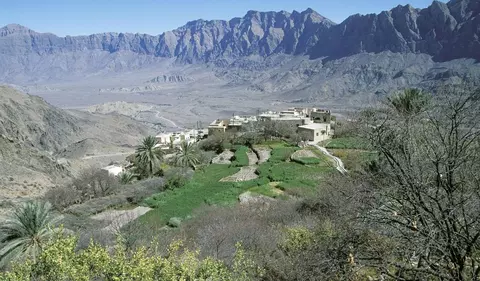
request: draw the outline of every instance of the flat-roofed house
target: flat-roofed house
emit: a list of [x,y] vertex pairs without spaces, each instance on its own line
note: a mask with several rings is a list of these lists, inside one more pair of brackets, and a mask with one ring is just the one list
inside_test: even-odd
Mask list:
[[226,130],[229,123],[229,120],[217,119],[211,123],[208,127],[208,135],[216,135],[225,133]]
[[299,133],[305,134],[308,138],[308,140],[314,142],[318,142],[332,138],[331,137],[331,132],[332,134],[330,123],[314,123],[310,124],[301,126],[298,127],[298,133],[301,134]]

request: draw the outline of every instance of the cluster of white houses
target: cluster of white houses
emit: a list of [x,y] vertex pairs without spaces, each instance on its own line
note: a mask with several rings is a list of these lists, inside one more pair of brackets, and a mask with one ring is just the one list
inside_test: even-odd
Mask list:
[[[156,147],[167,150],[178,146],[184,142],[190,143],[194,143],[210,135],[213,135],[232,132],[233,133],[241,131],[242,127],[251,122],[271,121],[291,125],[297,127],[297,133],[301,133],[307,137],[309,141],[318,142],[331,138],[333,134],[331,127],[332,122],[331,111],[314,108],[299,108],[295,107],[279,112],[268,111],[254,116],[233,116],[229,119],[219,119],[215,120],[209,125],[207,129],[198,129],[184,130],[173,132],[160,133],[155,137],[158,143]],[[116,176],[125,170],[122,166],[111,165],[101,169],[111,175]]]
[[234,116],[229,119],[218,119],[213,121],[208,127],[208,135],[219,134],[229,132],[236,132],[240,131],[242,126],[251,122],[266,121],[272,121],[292,125],[297,127],[297,132],[303,134],[310,139],[307,140],[317,142],[331,138],[333,134],[333,130],[331,128],[332,120],[330,111],[316,108],[299,108],[295,107],[283,111],[277,112],[270,111],[254,116]]

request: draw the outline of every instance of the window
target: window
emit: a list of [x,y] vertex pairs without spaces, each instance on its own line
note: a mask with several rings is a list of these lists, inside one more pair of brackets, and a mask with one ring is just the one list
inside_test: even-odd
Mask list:
[[316,136],[319,136],[319,133],[317,131]]

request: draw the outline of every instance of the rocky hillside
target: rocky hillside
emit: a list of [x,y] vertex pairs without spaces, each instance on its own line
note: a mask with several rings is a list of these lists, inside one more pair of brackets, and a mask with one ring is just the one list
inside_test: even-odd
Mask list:
[[[33,186],[40,191],[51,186],[61,183],[69,178],[73,172],[67,161],[59,161],[58,157],[66,153],[65,149],[76,143],[86,139],[93,138],[111,147],[132,147],[137,144],[143,136],[153,133],[147,127],[140,123],[124,116],[107,116],[75,111],[69,112],[58,109],[48,104],[40,98],[22,93],[9,87],[0,86],[0,185],[2,197],[9,196],[21,196],[23,192],[31,195]],[[86,153],[95,147],[85,148]],[[76,155],[80,157],[86,155]]]
[[0,29],[0,80],[12,82],[34,78],[51,79],[82,73],[100,73],[139,69],[162,61],[162,59],[169,58],[185,63],[204,62],[214,62],[216,66],[230,66],[236,59],[249,56],[267,57],[275,54],[308,55],[312,58],[336,59],[356,54],[368,52],[377,53],[387,51],[398,53],[421,53],[430,55],[437,61],[445,61],[460,58],[472,58],[480,60],[480,27],[480,2],[476,0],[452,0],[446,4],[435,0],[427,9],[416,9],[410,6],[399,6],[391,10],[376,14],[351,16],[340,24],[336,24],[310,9],[300,12],[264,12],[250,11],[241,18],[234,18],[228,21],[218,20],[207,21],[201,20],[192,21],[177,29],[154,36],[145,34],[111,33],[61,37],[46,33],[39,33],[18,25],[8,25]]
[[365,52],[376,53],[387,51],[402,53],[422,53],[432,55],[436,61],[446,61],[459,58],[473,58],[480,61],[480,0],[452,0],[446,4],[435,0],[427,9],[416,9],[409,5],[397,7],[389,11],[385,11],[377,15],[373,14],[363,16],[359,15],[353,15],[340,24],[332,27],[327,32],[311,51],[312,58],[323,57],[338,58]]

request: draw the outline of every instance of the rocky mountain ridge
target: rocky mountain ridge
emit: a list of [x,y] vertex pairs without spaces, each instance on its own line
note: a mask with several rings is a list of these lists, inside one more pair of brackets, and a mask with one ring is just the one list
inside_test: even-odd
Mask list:
[[416,9],[409,5],[397,7],[379,14],[361,15],[354,15],[337,25],[311,9],[300,12],[265,12],[249,11],[245,16],[228,20],[194,20],[174,30],[157,35],[121,33],[107,33],[84,36],[71,36],[61,37],[48,33],[39,33],[18,25],[8,25],[0,29],[0,80],[9,82],[17,80],[25,74],[30,77],[44,76],[47,69],[51,79],[82,72],[86,73],[131,70],[140,69],[166,58],[173,59],[179,63],[198,63],[213,62],[216,66],[231,67],[237,59],[254,56],[265,58],[276,54],[299,55],[308,55],[311,59],[320,58],[331,60],[362,53],[378,53],[388,51],[396,53],[419,53],[431,55],[435,61],[446,61],[459,58],[472,58],[480,61],[480,2],[476,0],[452,0],[447,3],[435,1],[428,7],[423,9]]

